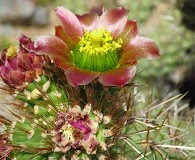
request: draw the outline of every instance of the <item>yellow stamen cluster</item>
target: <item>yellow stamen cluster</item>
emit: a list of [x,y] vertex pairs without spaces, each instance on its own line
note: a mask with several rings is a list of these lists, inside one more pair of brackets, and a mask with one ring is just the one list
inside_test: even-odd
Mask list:
[[93,71],[102,72],[106,71],[110,69],[116,68],[119,61],[119,54],[121,46],[123,42],[120,38],[116,41],[114,41],[113,37],[112,37],[110,32],[109,32],[104,29],[97,29],[90,32],[85,32],[84,36],[80,39],[80,41],[78,45],[72,52],[73,57],[73,61],[76,67],[87,70]]
[[122,39],[118,39],[117,42],[114,41],[112,36],[109,34],[111,33],[103,29],[98,29],[90,32],[85,32],[84,36],[81,39],[79,43],[80,48],[79,49],[80,52],[91,54],[102,54],[109,53],[109,51],[113,51],[121,47],[122,41]]
[[63,126],[62,127],[60,130],[61,133],[62,131],[62,134],[72,142],[75,142],[74,136],[73,135],[74,131],[73,127],[69,124],[66,124]]

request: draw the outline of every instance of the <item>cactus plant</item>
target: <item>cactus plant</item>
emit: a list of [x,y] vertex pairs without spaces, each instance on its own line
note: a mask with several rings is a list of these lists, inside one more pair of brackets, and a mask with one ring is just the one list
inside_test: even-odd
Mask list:
[[[139,85],[130,81],[135,75],[135,69],[137,61],[141,58],[146,58],[153,59],[159,57],[159,50],[154,41],[137,35],[136,21],[127,20],[127,10],[123,8],[115,8],[105,12],[101,17],[93,14],[88,14],[81,16],[75,16],[73,13],[62,7],[57,7],[56,14],[62,22],[62,26],[56,26],[56,36],[50,36],[38,37],[35,42],[23,35],[19,40],[20,43],[18,51],[12,45],[6,50],[4,50],[1,56],[0,72],[3,80],[9,87],[9,91],[14,94],[15,98],[19,103],[11,103],[14,109],[10,112],[18,119],[14,120],[6,119],[6,117],[0,117],[0,121],[5,128],[0,134],[0,155],[1,159],[12,159],[19,160],[34,159],[32,160],[47,159],[58,160],[69,159],[73,160],[78,159],[92,159],[102,160],[111,159],[116,160],[121,159],[182,159],[195,158],[194,152],[195,148],[187,137],[190,136],[189,123],[188,125],[182,120],[174,119],[170,116],[173,107],[175,107],[182,96],[175,97],[159,104],[153,103],[149,104],[145,103],[146,95],[140,95],[135,92]],[[117,23],[113,24],[114,19]]]

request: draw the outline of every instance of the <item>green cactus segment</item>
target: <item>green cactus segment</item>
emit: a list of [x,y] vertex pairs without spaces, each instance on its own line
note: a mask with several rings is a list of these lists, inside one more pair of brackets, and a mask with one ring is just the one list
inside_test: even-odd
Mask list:
[[[122,135],[126,135],[120,139],[122,140],[117,141],[117,142],[112,149],[115,153],[120,154],[129,159],[136,159],[134,158],[141,159],[151,160],[155,159],[159,160],[170,159],[177,159],[181,160],[188,159],[186,151],[181,148],[186,144],[189,146],[185,141],[189,138],[187,132],[182,128],[181,121],[173,122],[174,128],[170,122],[172,121],[166,121],[169,119],[166,117],[159,117],[152,115],[156,118],[149,120],[150,119],[139,118],[134,120],[130,123],[125,126],[123,132],[122,130]],[[190,158],[194,159],[194,154]],[[156,111],[154,109],[151,113]],[[183,125],[187,127],[187,124]],[[190,154],[190,151],[187,152]],[[178,125],[175,124],[178,123]]]
[[42,156],[29,153],[23,152],[19,152],[15,151],[17,152],[12,152],[11,157],[12,158],[16,160],[30,160],[28,159],[35,160],[47,160],[47,157]]
[[62,110],[63,112],[66,108],[67,103],[68,104],[67,94],[64,88],[61,87],[57,85],[54,81],[50,80],[47,76],[43,75],[42,75],[32,82],[28,84],[24,91],[22,92],[17,93],[16,98],[17,96],[17,99],[21,100],[26,103],[27,107],[34,109],[34,114],[36,114],[38,116],[43,116],[47,117],[52,116],[56,117],[56,114],[57,110]]
[[33,149],[40,149],[51,148],[51,143],[52,145],[51,138],[49,135],[45,134],[45,129],[43,128],[38,124],[33,123],[30,121],[26,119],[22,122],[20,122],[18,121],[13,123],[10,129],[12,134],[10,134],[9,141],[15,145],[21,146],[23,149],[23,147],[28,150]]
[[31,159],[36,160],[49,159],[49,158],[54,160],[59,158],[62,155],[59,153],[52,153],[53,149],[53,144],[52,140],[51,131],[54,127],[56,118],[59,111],[65,111],[68,104],[67,94],[65,89],[56,84],[54,80],[50,80],[47,76],[43,75],[36,79],[32,82],[28,84],[24,91],[16,94],[16,98],[24,102],[26,107],[26,114],[20,117],[21,120],[16,121],[11,124],[13,125],[8,126],[9,131],[10,135],[9,138],[10,144],[20,147],[13,152],[11,157],[21,160]]
[[12,151],[11,157],[12,159],[17,160],[49,160],[47,159],[55,160],[59,160],[62,156],[62,154],[60,153],[49,153],[41,155],[37,154],[34,154],[22,151],[14,151],[13,153]]
[[62,107],[62,104],[67,104],[68,100],[67,99],[67,95],[65,89],[62,88],[58,86],[57,87],[55,83],[51,83],[50,87],[47,92],[47,94],[49,98],[49,99],[52,103],[54,105],[59,109],[60,109],[64,110],[60,107]]

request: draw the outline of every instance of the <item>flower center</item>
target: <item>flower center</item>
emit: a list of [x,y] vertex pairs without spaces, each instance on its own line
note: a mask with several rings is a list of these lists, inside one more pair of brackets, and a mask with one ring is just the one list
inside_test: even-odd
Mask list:
[[111,36],[109,32],[103,29],[99,29],[89,32],[85,32],[84,36],[81,39],[77,47],[72,52],[73,58],[73,62],[78,68],[92,71],[96,71],[101,72],[111,69],[116,68],[119,60],[119,49],[121,48],[122,40],[123,39],[119,39],[115,42]]
[[73,136],[74,131],[73,127],[69,124],[65,124],[65,126],[64,124],[60,130],[61,133],[62,131],[62,133],[66,138],[70,140],[70,142],[75,142],[74,134]]

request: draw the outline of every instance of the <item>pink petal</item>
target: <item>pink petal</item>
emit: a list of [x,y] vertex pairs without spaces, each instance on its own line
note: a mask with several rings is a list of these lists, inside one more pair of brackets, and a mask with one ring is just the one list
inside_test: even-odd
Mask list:
[[43,65],[44,62],[41,56],[34,55],[33,58],[33,64],[34,68],[40,68],[41,69]]
[[81,144],[82,146],[85,150],[87,154],[96,154],[96,150],[98,149],[94,148],[98,145],[98,143],[94,135],[92,134],[90,134],[88,139],[81,142],[83,143]]
[[99,76],[99,82],[104,85],[107,86],[119,86],[121,87],[129,83],[135,75],[136,71],[136,66],[134,65],[129,65],[131,66],[127,66],[111,70],[108,71],[103,73]]
[[26,70],[33,70],[33,56],[30,56],[30,54],[21,53],[17,55],[19,56],[17,58],[18,64],[18,66],[23,69]]
[[89,133],[90,131],[91,133],[91,130],[89,126],[88,126],[84,120],[78,120],[76,121],[70,121],[70,123],[73,127],[78,129],[79,131],[84,133],[85,134]]
[[31,38],[24,36],[26,35],[21,35],[19,38],[20,45],[19,49],[20,50],[18,51],[23,53],[27,51],[31,53],[34,53],[35,52],[34,47],[34,43],[35,42],[31,41]]
[[63,26],[56,26],[55,29],[55,35],[61,39],[66,43],[69,48],[69,49],[73,49],[74,48],[74,44],[72,44],[72,43],[68,37],[68,36],[64,31],[62,27]]
[[57,56],[59,57],[54,57],[53,59],[55,66],[56,66],[64,70],[64,71],[69,68],[74,66],[71,61],[67,61],[67,59],[63,57]]
[[98,28],[98,15],[96,14],[86,14],[82,15],[76,15],[81,24],[83,29],[85,30],[83,31],[91,31]]
[[56,36],[41,36],[37,38],[35,42],[35,46],[36,54],[43,54],[48,55],[52,58],[57,57],[63,57],[64,60],[68,61],[72,60],[71,59],[70,51],[68,47],[61,39]]
[[136,20],[128,20],[122,32],[119,36],[118,38],[121,38],[123,40],[123,44],[121,45],[125,46],[129,41],[131,39],[136,36],[137,36],[138,33],[137,22]]
[[133,62],[138,60],[142,58],[153,59],[158,58],[160,56],[159,51],[159,49],[156,43],[152,40],[148,38],[142,37],[136,37],[130,40],[130,41],[124,49],[122,53],[120,64],[125,64]]
[[77,18],[72,12],[61,6],[59,7],[57,7],[56,12],[57,17],[59,18],[62,23],[63,28],[65,32],[69,38],[72,43],[76,45],[81,40],[78,38],[83,36],[83,34],[82,27],[78,19]]
[[100,18],[100,26],[98,27],[103,28],[105,28],[110,32],[114,39],[116,39],[123,29],[126,23],[128,16],[128,10],[124,9],[125,8],[117,7],[119,8],[114,8],[107,11],[102,14]]
[[33,81],[36,77],[36,72],[34,71],[26,71],[24,74],[24,82],[29,82]]
[[77,87],[79,85],[86,85],[88,84],[96,78],[98,77],[99,73],[97,72],[93,72],[85,70],[82,70],[75,67],[70,67],[72,68],[68,68],[65,72],[66,77],[68,81],[73,87]]
[[10,77],[9,81],[13,84],[23,85],[21,84],[24,82],[25,78],[25,74],[23,72],[16,70],[11,70],[9,74],[10,75],[9,79]]

